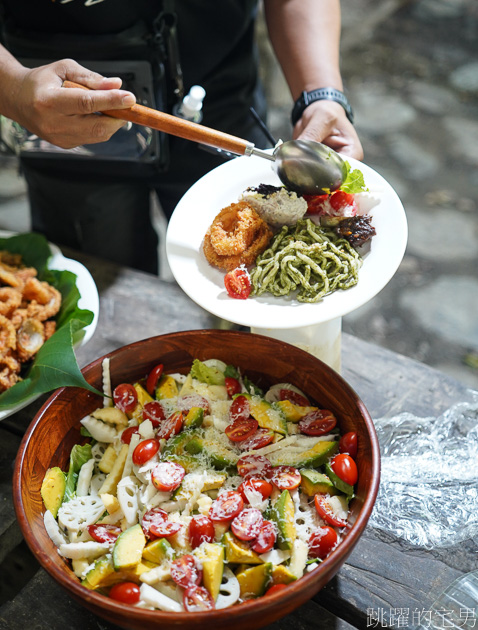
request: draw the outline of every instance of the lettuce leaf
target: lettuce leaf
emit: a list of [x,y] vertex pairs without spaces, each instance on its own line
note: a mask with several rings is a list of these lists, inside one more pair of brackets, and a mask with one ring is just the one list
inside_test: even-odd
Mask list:
[[345,161],[347,172],[346,176],[340,188],[342,190],[345,192],[355,194],[353,193],[367,192],[369,189],[366,187],[363,174],[359,169],[352,169],[349,162]]
[[224,385],[225,381],[225,376],[221,371],[214,367],[210,367],[205,365],[204,363],[197,359],[195,359],[192,364],[191,373],[192,377],[204,383],[211,385]]
[[41,234],[29,233],[0,239],[0,250],[21,254],[25,265],[36,267],[39,279],[49,282],[59,290],[62,295],[62,305],[56,317],[57,330],[43,345],[26,373],[22,375],[22,380],[0,395],[0,410],[7,410],[32,398],[63,386],[75,386],[85,388],[96,393],[101,393],[87,383],[80,371],[73,348],[75,342],[81,337],[83,329],[93,321],[94,315],[91,311],[78,308],[78,301],[80,296],[76,283],[76,275],[68,271],[51,270],[47,267],[51,252],[47,241]]
[[77,444],[73,446],[70,456],[69,470],[66,479],[66,484],[63,502],[64,504],[75,497],[79,473],[83,464],[90,460],[92,456],[91,448],[91,444],[88,443],[83,446]]

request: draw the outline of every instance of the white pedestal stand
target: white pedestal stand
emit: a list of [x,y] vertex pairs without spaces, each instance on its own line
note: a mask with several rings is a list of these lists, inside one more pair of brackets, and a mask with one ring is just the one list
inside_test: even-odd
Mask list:
[[341,336],[342,318],[340,317],[315,325],[303,326],[295,328],[283,329],[259,328],[251,327],[251,332],[280,340],[294,345],[312,354],[340,373],[341,367]]

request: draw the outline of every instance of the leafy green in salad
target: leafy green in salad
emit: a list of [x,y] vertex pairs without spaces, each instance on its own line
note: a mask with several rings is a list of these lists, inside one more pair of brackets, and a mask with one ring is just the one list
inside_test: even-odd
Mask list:
[[346,176],[341,186],[340,185],[340,190],[352,194],[364,192],[368,192],[369,189],[366,187],[363,174],[359,169],[352,169],[349,162],[345,161],[347,172]]

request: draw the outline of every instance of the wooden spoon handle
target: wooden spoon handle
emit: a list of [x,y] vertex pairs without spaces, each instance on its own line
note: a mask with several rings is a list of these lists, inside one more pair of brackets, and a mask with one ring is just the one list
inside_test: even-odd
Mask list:
[[[136,104],[129,109],[106,110],[100,113],[119,119],[156,129],[165,133],[231,152],[240,155],[244,155],[247,149],[251,149],[254,145],[250,142],[223,132],[218,131],[193,122],[140,105]],[[63,87],[71,88],[90,89],[79,84],[69,81],[63,81]]]

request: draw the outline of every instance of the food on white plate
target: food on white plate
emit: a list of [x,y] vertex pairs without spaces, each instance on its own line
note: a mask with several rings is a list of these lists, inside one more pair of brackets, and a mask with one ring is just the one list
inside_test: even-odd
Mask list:
[[291,226],[297,223],[304,216],[307,211],[307,202],[303,197],[283,186],[276,186],[265,184],[261,184],[256,187],[249,187],[242,195],[242,199],[251,205],[265,222],[270,226],[274,228],[279,228],[284,225]]
[[62,300],[60,292],[50,284],[37,278],[37,269],[25,266],[20,255],[0,250],[0,393],[15,385],[21,378],[22,365],[32,360],[43,344],[55,331],[56,325],[54,318],[60,309]]
[[[167,374],[161,362],[140,382],[118,384],[113,391],[113,403],[80,420],[83,428],[93,427],[99,438],[98,422],[105,426],[106,443],[90,437],[73,447],[67,473],[55,466],[47,471],[40,491],[46,508],[44,519],[47,532],[84,587],[129,605],[151,609],[196,612],[228,607],[278,591],[314,569],[337,548],[348,528],[348,505],[357,482],[357,433],[340,434],[334,412],[320,407],[293,384],[277,383],[264,392],[237,368],[213,359],[193,362],[189,374]],[[104,369],[104,391],[110,391],[110,376]]]

